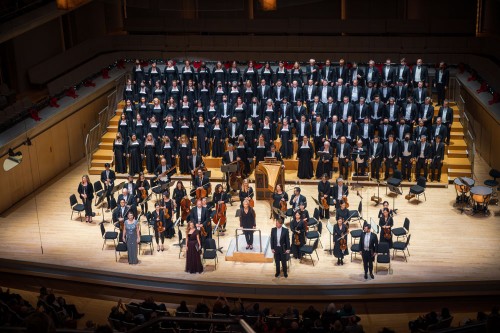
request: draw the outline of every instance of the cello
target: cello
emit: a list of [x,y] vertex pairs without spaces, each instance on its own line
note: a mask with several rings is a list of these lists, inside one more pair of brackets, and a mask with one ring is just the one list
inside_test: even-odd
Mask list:
[[233,162],[231,163],[236,163],[238,166],[237,171],[230,174],[229,181],[230,186],[233,191],[238,191],[241,187],[243,183],[244,177],[243,179],[242,173],[244,169],[244,162],[240,160],[238,161]]
[[216,213],[213,219],[216,224],[220,227],[218,228],[224,230],[226,225],[227,219],[225,215],[227,208],[226,204],[223,201],[221,204],[217,203],[216,206]]
[[188,197],[184,197],[181,201],[180,203],[181,209],[181,220],[184,221],[185,221],[190,213],[191,202]]

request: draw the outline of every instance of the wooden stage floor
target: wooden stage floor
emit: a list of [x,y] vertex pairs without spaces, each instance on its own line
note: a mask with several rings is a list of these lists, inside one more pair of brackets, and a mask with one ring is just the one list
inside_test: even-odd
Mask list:
[[[409,248],[411,255],[406,263],[398,254],[392,262],[392,273],[382,270],[373,279],[364,280],[362,264],[360,257],[352,262],[347,256],[344,266],[335,266],[337,259],[318,247],[319,260],[313,266],[309,261],[300,262],[293,260],[288,279],[274,279],[274,263],[245,263],[225,261],[223,254],[215,271],[211,260],[203,274],[190,275],[184,272],[185,260],[178,257],[177,237],[166,241],[166,252],[157,252],[155,246],[152,256],[148,253],[140,255],[140,265],[129,266],[125,255],[116,263],[114,249],[111,245],[101,251],[102,240],[98,224],[103,216],[95,216],[93,224],[80,222],[76,213],[70,221],[69,195],[75,193],[82,175],[87,172],[83,161],[36,193],[36,203],[34,195],[18,204],[0,217],[2,229],[0,236],[0,258],[63,266],[146,280],[153,280],[157,283],[154,288],[159,288],[170,281],[184,281],[189,284],[211,285],[216,281],[248,289],[250,295],[255,287],[267,288],[269,297],[279,290],[308,285],[323,290],[334,290],[331,295],[342,297],[341,291],[348,286],[353,290],[372,290],[376,287],[404,286],[412,288],[408,283],[419,285],[471,282],[482,283],[488,281],[497,285],[500,275],[500,244],[498,237],[500,230],[499,207],[490,205],[490,216],[460,214],[453,206],[455,199],[455,187],[426,189],[427,200],[419,203],[413,199],[409,204],[402,195],[395,200],[398,214],[395,218],[395,227],[402,226],[405,216],[411,220],[410,232],[412,236]],[[264,235],[269,235],[274,223],[269,219],[270,209],[268,202],[256,201],[257,225]],[[376,218],[380,205],[376,208],[369,198],[376,193],[376,188],[365,187],[359,191],[363,199],[364,219]],[[238,224],[235,212],[239,204],[228,206],[228,232],[220,238],[220,245],[226,250]],[[312,196],[316,197],[316,185],[302,185],[303,194],[307,196],[310,212],[314,207]],[[352,190],[349,197],[352,210],[361,201]],[[330,243],[326,225],[321,240],[324,248],[328,248]],[[380,195],[392,204],[392,198],[385,195],[385,188],[381,186]],[[142,217],[142,233],[147,234],[147,226]],[[104,217],[109,221],[112,214],[108,212]],[[106,224],[106,230],[112,230],[111,224]],[[91,182],[97,181],[97,177],[92,175]],[[353,297],[347,294],[343,297]]]

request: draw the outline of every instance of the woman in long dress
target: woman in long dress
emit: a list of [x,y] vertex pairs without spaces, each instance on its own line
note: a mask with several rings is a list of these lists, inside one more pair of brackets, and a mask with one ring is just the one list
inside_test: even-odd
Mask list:
[[85,208],[85,212],[86,222],[91,223],[92,223],[92,203],[94,196],[94,190],[89,178],[88,175],[82,176],[82,180],[78,187],[78,192],[83,203]]
[[140,141],[137,138],[135,134],[133,134],[131,139],[128,144],[127,149],[127,155],[129,158],[129,174],[133,176],[137,173],[141,172],[142,166],[142,149]]
[[138,264],[138,245],[140,241],[140,225],[139,227],[138,222],[134,217],[134,213],[129,211],[127,215],[127,219],[124,224],[125,230],[123,234],[123,242],[127,244],[128,260],[129,264]]
[[[392,238],[392,234],[391,230],[394,224],[393,219],[390,215],[390,212],[388,208],[384,208],[383,211],[383,215],[379,220],[379,225],[381,229],[379,243],[384,242],[388,243],[389,244],[389,248],[392,248],[393,243]],[[387,239],[385,235],[389,235]]]
[[264,161],[266,156],[269,149],[269,147],[267,143],[266,143],[263,135],[259,135],[259,139],[256,145],[254,154],[255,162],[255,166],[257,166],[258,165],[260,161]]
[[[285,201],[285,207],[288,200],[288,195],[287,193],[283,191],[281,184],[277,184],[276,186],[276,190],[273,195],[273,208],[275,208],[279,210],[281,210],[281,202]],[[280,218],[279,214],[273,212],[273,217],[276,221]],[[284,215],[285,211],[283,211]]]
[[195,227],[193,222],[189,222],[187,226],[187,232],[186,230],[187,235],[186,260],[186,264],[185,271],[192,274],[197,273],[203,273],[203,267],[201,261],[200,254],[196,247],[198,246],[198,249],[201,249],[201,244],[199,231]]
[[198,147],[201,151],[201,155],[203,156],[207,156],[209,152],[209,147],[208,143],[209,135],[209,129],[206,122],[204,120],[203,116],[199,116],[198,118],[198,122],[196,126],[197,145]]
[[130,132],[130,125],[124,113],[122,113],[121,118],[118,125],[118,131],[121,135],[121,136],[125,143],[127,143],[129,139]]
[[186,136],[182,135],[184,136],[181,136],[180,141],[178,146],[179,164],[181,174],[189,174],[188,159],[188,155],[190,154],[191,150],[191,146]]
[[212,157],[222,157],[224,150],[225,131],[223,129],[220,123],[220,119],[216,118],[212,128],[211,127],[211,132],[210,136],[212,140]]
[[281,146],[280,149],[282,156],[282,158],[290,158],[293,154],[292,133],[291,128],[288,122],[287,118],[283,119],[283,123],[282,127],[280,131]]
[[290,228],[292,232],[291,249],[292,254],[295,259],[300,259],[301,257],[300,249],[305,243],[305,226],[302,215],[299,211],[294,212],[294,217],[290,224]]
[[124,142],[122,139],[122,135],[121,133],[117,133],[116,138],[113,143],[114,162],[115,170],[116,173],[125,173],[127,168],[126,161],[126,147]]
[[170,200],[170,195],[169,191],[168,191],[163,194],[163,199],[162,204],[163,202],[164,207],[162,207],[165,215],[165,235],[169,240],[173,237],[175,233],[173,221],[173,214],[175,210],[175,201],[171,199]]
[[337,223],[334,227],[334,254],[335,256],[338,260],[337,265],[343,265],[343,257],[349,253],[347,247],[345,250],[341,250],[340,245],[340,239],[342,238],[346,240],[347,241],[348,234],[348,230],[346,225],[342,222],[345,220],[341,217],[339,217],[337,221]]
[[158,164],[157,157],[158,159],[158,150],[156,144],[156,142],[153,137],[151,133],[148,133],[146,139],[144,143],[144,153],[146,160],[146,167],[148,174],[152,174],[156,168]]
[[313,155],[313,150],[311,145],[307,136],[304,136],[302,141],[299,145],[297,155],[297,159],[299,160],[297,176],[301,179],[309,179],[313,177],[313,165],[312,161]]

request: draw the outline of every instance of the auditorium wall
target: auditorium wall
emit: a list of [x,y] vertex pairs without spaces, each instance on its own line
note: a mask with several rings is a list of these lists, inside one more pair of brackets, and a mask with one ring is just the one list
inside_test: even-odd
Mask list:
[[[39,194],[43,192],[43,185],[50,184],[51,180],[64,174],[70,166],[80,161],[85,155],[84,141],[89,129],[97,123],[98,113],[108,104],[107,97],[112,89],[106,89],[96,96],[89,97],[86,101],[78,101],[83,104],[67,117],[30,139],[32,144],[31,146],[22,145],[14,151],[21,151],[23,155],[23,160],[18,166],[6,172],[2,166],[6,156],[0,158],[0,178],[2,185],[0,189],[0,212],[7,214],[6,210],[37,189],[41,189],[35,193]],[[69,199],[67,208],[69,209]],[[59,207],[63,209],[67,207]]]

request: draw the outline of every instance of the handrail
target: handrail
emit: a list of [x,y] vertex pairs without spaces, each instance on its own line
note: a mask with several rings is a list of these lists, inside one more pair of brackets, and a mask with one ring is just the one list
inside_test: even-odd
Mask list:
[[260,229],[248,228],[238,228],[235,230],[236,246],[236,251],[238,251],[238,230],[245,231],[255,231],[259,232],[259,242],[260,246],[259,251],[261,254],[262,250],[262,242],[261,231]]
[[208,318],[186,317],[166,316],[164,317],[157,317],[152,319],[145,323],[135,327],[126,332],[132,333],[149,332],[150,327],[163,322],[181,322],[196,323],[219,324],[239,324],[243,329],[247,333],[256,333],[243,319],[218,319]]

